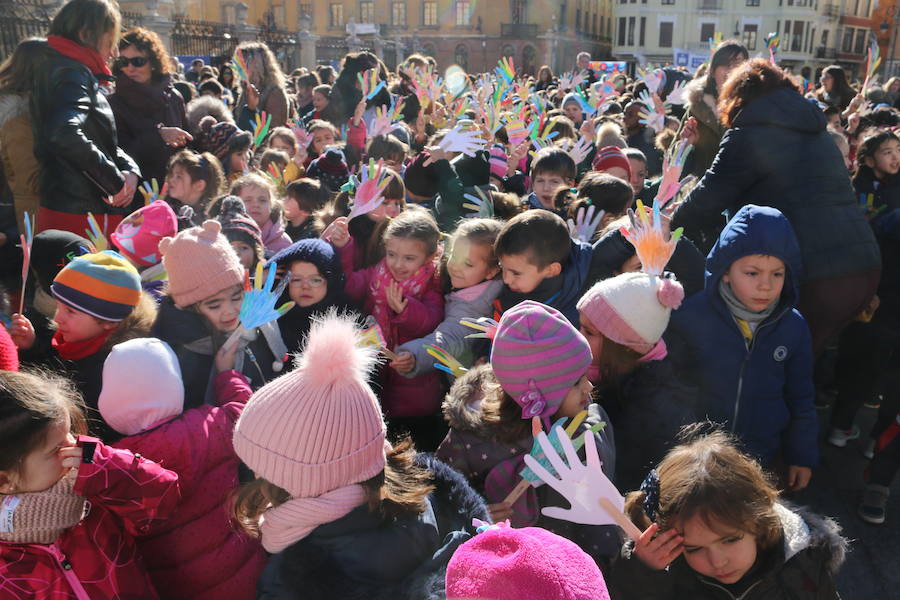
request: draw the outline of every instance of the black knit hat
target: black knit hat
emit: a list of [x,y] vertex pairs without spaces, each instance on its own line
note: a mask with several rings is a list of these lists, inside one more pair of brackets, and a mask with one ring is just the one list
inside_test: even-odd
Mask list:
[[422,165],[428,157],[427,153],[420,153],[412,163],[407,168],[404,174],[404,183],[408,191],[415,195],[430,198],[435,196],[438,191],[438,175],[435,163],[425,166]]
[[208,135],[206,139],[206,149],[221,160],[225,158],[230,153],[244,146],[249,146],[252,141],[252,135],[248,132],[242,130],[232,123],[228,122],[220,122],[210,127]]
[[311,162],[307,170],[307,176],[318,180],[333,193],[338,192],[342,186],[346,183],[349,178],[349,170],[343,152],[337,148],[328,148],[323,154]]
[[477,187],[490,185],[490,153],[486,150],[479,150],[471,157],[464,154],[459,155],[451,161],[459,179],[464,187]]
[[264,248],[260,229],[256,222],[247,214],[243,201],[237,196],[230,195],[225,197],[218,203],[219,213],[215,218],[221,223],[223,235],[231,242],[242,242],[253,248],[260,253]]
[[30,262],[30,266],[40,287],[49,295],[50,287],[58,273],[70,262],[76,257],[94,252],[93,244],[86,239],[74,233],[61,230],[49,229],[36,234],[33,239]]

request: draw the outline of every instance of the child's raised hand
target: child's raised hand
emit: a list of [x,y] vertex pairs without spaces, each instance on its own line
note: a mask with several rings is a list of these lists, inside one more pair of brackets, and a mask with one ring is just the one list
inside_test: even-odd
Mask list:
[[660,570],[664,569],[683,552],[683,538],[674,528],[657,535],[660,526],[654,522],[645,530],[635,542],[634,551],[643,563],[653,570]]
[[365,112],[366,108],[366,100],[365,95],[356,106],[354,111],[353,118],[353,125],[358,126]]
[[61,448],[58,452],[61,459],[61,463],[64,468],[78,468],[81,462],[83,452],[82,447],[73,445]]
[[402,374],[410,372],[415,368],[416,362],[416,358],[414,354],[406,351],[401,351],[397,353],[398,358],[390,363],[390,366]]
[[392,280],[389,285],[387,291],[387,302],[391,309],[398,314],[402,314],[408,304],[408,300],[403,297],[403,292],[399,284]]
[[225,344],[217,352],[214,359],[216,370],[219,373],[234,369],[236,360],[236,357],[240,344]]
[[9,332],[10,336],[17,348],[24,350],[30,349],[35,341],[36,335],[32,324],[29,319],[18,313],[12,316]]
[[788,491],[798,491],[807,487],[810,481],[812,473],[812,468],[795,465],[789,465],[787,473],[787,479],[786,483],[788,487]]
[[698,122],[693,116],[687,119],[681,132],[681,139],[686,140],[692,145],[696,145],[699,140]]
[[326,228],[321,235],[321,238],[331,243],[338,248],[343,248],[350,240],[350,235],[348,227],[348,221],[346,217],[339,217]]

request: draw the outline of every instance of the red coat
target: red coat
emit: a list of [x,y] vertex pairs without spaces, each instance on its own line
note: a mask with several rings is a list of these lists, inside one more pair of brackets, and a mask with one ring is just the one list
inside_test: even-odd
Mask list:
[[[439,412],[443,395],[440,377],[436,370],[411,378],[405,377],[392,368],[387,367],[384,372],[384,390],[381,395],[385,414],[389,417],[415,417],[432,415]],[[419,297],[404,296],[408,302],[404,311],[391,319],[391,331],[383,332],[387,338],[395,341],[394,347],[425,336],[434,331],[444,318],[444,297],[440,288],[439,280],[436,276]],[[368,292],[376,267],[353,271],[353,241],[338,250],[347,277],[345,291],[348,297],[362,305],[366,314],[370,314],[374,303]]]
[[230,520],[227,509],[229,494],[238,487],[238,460],[232,445],[233,428],[252,392],[246,379],[234,370],[220,373],[214,381],[215,396],[220,406],[204,406],[188,410],[175,419],[149,431],[123,438],[115,446],[127,447],[179,474],[183,499],[172,519],[155,524],[147,536],[138,541],[151,577],[161,596],[167,600],[198,600],[207,599],[252,600],[256,598],[256,583],[267,559],[259,541],[240,533]]
[[90,501],[88,516],[66,532],[52,545],[20,544],[0,541],[0,600],[154,600],[158,598],[138,552],[133,536],[145,535],[154,523],[169,517],[180,502],[179,475],[128,451],[108,447],[95,438],[80,436],[79,441],[96,443],[92,463],[81,463],[74,488],[75,493]]

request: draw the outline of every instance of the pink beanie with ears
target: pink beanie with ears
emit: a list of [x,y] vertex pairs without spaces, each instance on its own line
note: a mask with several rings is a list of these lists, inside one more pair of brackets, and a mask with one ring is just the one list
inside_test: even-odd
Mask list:
[[112,242],[120,252],[134,263],[141,267],[148,267],[158,264],[162,258],[159,249],[159,243],[163,238],[176,235],[177,231],[177,218],[172,208],[164,200],[157,200],[152,203],[141,208],[127,216],[110,236]]
[[610,596],[602,574],[593,559],[571,541],[541,528],[513,529],[504,522],[491,527],[467,541],[458,548],[448,563],[445,582],[447,600],[516,600],[529,599],[552,600],[609,600]]
[[671,275],[660,277],[638,272],[626,273],[598,282],[587,291],[577,304],[578,311],[592,323],[606,338],[630,348],[643,355],[653,349],[660,340],[668,324],[671,310],[679,307],[684,297],[684,292],[680,283]]

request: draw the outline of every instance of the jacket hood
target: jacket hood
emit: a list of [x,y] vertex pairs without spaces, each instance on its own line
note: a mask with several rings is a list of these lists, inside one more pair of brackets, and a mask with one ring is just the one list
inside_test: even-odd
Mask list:
[[211,116],[215,119],[217,123],[225,121],[234,123],[231,113],[223,101],[209,96],[202,96],[188,102],[186,109],[186,124],[190,133],[197,139],[199,135],[199,122],[206,116]]
[[841,536],[841,528],[835,521],[812,512],[805,508],[780,503],[775,505],[776,512],[782,524],[784,560],[786,562],[802,551],[808,548],[820,548],[826,551],[829,558],[828,566],[831,573],[836,574],[843,562],[846,554],[848,543],[846,539]]
[[741,127],[757,125],[773,126],[798,131],[803,133],[814,134],[825,130],[827,123],[823,111],[795,91],[787,89],[779,89],[751,103],[743,109],[734,121],[734,127]]
[[693,80],[686,85],[685,90],[687,101],[687,107],[691,114],[693,116],[714,130],[722,128],[719,118],[717,103],[717,99],[711,94],[705,93],[705,88],[708,77],[704,76]]
[[799,299],[799,288],[802,277],[802,265],[800,249],[795,232],[787,218],[777,209],[749,204],[741,208],[725,227],[707,257],[705,279],[705,293],[718,297],[718,282],[736,260],[749,255],[759,254],[776,257],[783,261],[787,267],[781,303],[793,307]]
[[497,383],[496,379],[489,365],[484,365],[473,368],[464,378],[458,379],[444,399],[442,406],[444,417],[451,428],[457,431],[469,432],[481,438],[488,439],[493,438],[493,429],[484,423],[481,405],[481,396],[486,384]]
[[0,127],[3,127],[9,120],[28,113],[29,109],[29,102],[27,97],[16,94],[0,94]]

